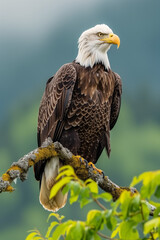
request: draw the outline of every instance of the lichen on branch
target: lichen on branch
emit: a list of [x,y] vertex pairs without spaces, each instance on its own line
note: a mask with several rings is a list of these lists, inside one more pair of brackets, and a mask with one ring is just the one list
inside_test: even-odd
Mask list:
[[15,189],[11,186],[12,181],[16,179],[16,178],[20,178],[22,182],[23,181],[27,179],[27,173],[30,167],[32,166],[39,161],[46,160],[52,157],[57,156],[58,156],[63,164],[64,165],[71,165],[74,169],[76,174],[80,179],[85,180],[89,178],[90,178],[95,181],[96,181],[100,188],[104,189],[103,190],[112,194],[114,200],[116,200],[124,190],[124,189],[133,192],[136,190],[134,189],[120,187],[111,181],[107,176],[103,176],[100,172],[91,165],[87,164],[87,162],[80,156],[76,156],[71,153],[67,148],[65,148],[58,142],[53,143],[51,139],[49,137],[42,145],[42,146],[32,151],[12,164],[10,168],[4,173],[0,179],[0,192],[11,192]]

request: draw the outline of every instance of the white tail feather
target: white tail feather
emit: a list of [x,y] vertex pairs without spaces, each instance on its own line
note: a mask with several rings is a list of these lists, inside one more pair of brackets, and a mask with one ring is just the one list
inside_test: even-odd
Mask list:
[[67,200],[67,194],[63,195],[62,191],[60,189],[57,194],[54,198],[50,199],[49,198],[51,189],[55,183],[55,179],[57,176],[60,168],[62,164],[60,162],[58,157],[53,157],[47,162],[45,167],[44,172],[42,176],[40,194],[39,199],[40,197],[40,202],[43,206],[46,209],[50,211],[56,212],[57,211],[65,205]]

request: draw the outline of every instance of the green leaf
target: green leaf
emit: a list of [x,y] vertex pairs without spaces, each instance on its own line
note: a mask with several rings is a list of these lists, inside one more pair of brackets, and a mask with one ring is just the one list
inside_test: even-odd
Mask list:
[[75,173],[73,167],[69,165],[64,165],[66,166],[62,166],[59,171],[61,172],[64,171],[68,171],[68,169],[71,173],[72,176],[72,174],[75,175]]
[[109,193],[103,193],[99,194],[96,198],[102,198],[104,201],[109,202],[112,200],[112,195]]
[[119,235],[121,239],[126,240],[137,240],[139,239],[139,235],[138,232],[135,227],[136,227],[134,222],[130,220],[129,221],[125,221],[121,222],[121,224],[119,226]]
[[103,213],[101,211],[97,210],[92,210],[88,213],[87,218],[86,224],[92,228],[96,230],[102,229],[101,228],[104,222]]
[[130,195],[131,195],[129,191],[123,191],[120,196],[119,200],[121,204],[125,204],[125,203],[130,201]]
[[128,217],[128,210],[131,199],[130,192],[126,191],[124,191],[120,196],[119,201],[121,204],[121,206],[120,206],[122,210],[122,214],[123,218],[124,219]]
[[120,199],[116,200],[118,201],[112,202],[111,203],[111,207],[114,212],[116,212],[119,207],[120,203]]
[[141,201],[141,204],[143,216],[145,221],[147,221],[149,217],[150,212],[150,208],[148,203],[145,201]]
[[85,185],[89,188],[92,193],[98,193],[98,186],[96,182],[91,179],[88,179],[85,181]]
[[32,239],[35,240],[45,240],[40,236],[36,236]]
[[119,226],[112,232],[111,237],[112,238],[114,238],[118,233],[120,229],[120,226]]
[[80,200],[84,198],[90,198],[90,193],[89,188],[85,187],[84,187],[82,188],[81,189],[81,190],[79,194],[80,196]]
[[69,201],[70,199],[70,204],[71,204],[77,201],[79,196],[77,193],[76,195],[72,189],[71,192],[70,198]]
[[80,205],[81,209],[82,208],[86,205],[94,201],[91,199],[83,198],[82,200],[81,198]]
[[140,208],[140,194],[133,194],[135,195],[131,196],[130,197],[129,212],[135,212],[139,210]]
[[58,213],[50,213],[47,219],[47,223],[49,221],[52,216],[56,217],[58,221],[60,216]]
[[70,204],[71,204],[76,201],[78,200],[79,194],[81,190],[81,186],[80,186],[79,182],[72,181],[69,183],[71,191],[70,198]]
[[144,234],[147,234],[153,230],[153,228],[155,228],[160,227],[160,218],[158,217],[156,218],[155,218],[149,221],[144,224]]
[[35,238],[38,234],[37,232],[31,232],[27,237],[25,240],[34,240]]
[[75,176],[75,174],[73,168],[69,167],[69,170],[67,167],[67,169],[62,171],[62,169],[60,169],[60,172],[56,178],[56,180],[59,180],[61,177],[66,176],[73,176],[71,177]]
[[93,201],[94,200],[90,198],[90,191],[88,187],[85,187],[81,188],[81,189],[79,193],[79,197],[80,205],[81,208],[85,205]]
[[76,195],[72,189],[71,192],[70,198],[69,201],[70,199],[70,204],[71,204],[77,201],[79,196],[77,193]]
[[51,232],[56,225],[60,223],[56,222],[51,222],[50,226],[49,226],[45,237],[48,238],[49,238]]
[[130,187],[133,187],[142,181],[142,179],[139,175],[139,177],[135,176],[134,177],[130,185]]
[[53,213],[49,214],[47,221],[48,223],[50,219],[53,215],[54,218],[55,216],[57,220],[60,221],[66,217],[62,215],[60,215],[57,213]]
[[151,180],[153,177],[153,172],[145,172],[141,174],[137,177],[135,176],[132,181],[130,185],[130,187],[132,187],[136,185],[142,181],[144,182],[142,183],[148,184]]
[[109,230],[110,229],[112,231],[115,229],[117,222],[116,218],[114,217],[112,209],[111,209],[107,212],[106,212],[105,216],[106,220],[106,224]]
[[85,233],[85,238],[83,239],[88,240],[101,240],[101,238],[97,235],[95,231],[89,228],[86,228]]
[[158,217],[158,216],[160,213],[160,206],[156,208],[154,212],[154,217]]
[[151,181],[147,184],[143,184],[142,188],[141,186],[141,191],[140,191],[142,198],[146,198],[150,199],[150,198],[153,194],[155,191],[157,186],[157,182],[155,180],[155,179]]
[[[160,234],[158,233],[152,233],[153,239],[156,240],[156,239],[159,240],[160,238]],[[148,239],[147,238],[147,240],[148,240]]]
[[131,215],[132,215],[136,212],[140,210],[140,194],[136,193],[138,194],[131,195],[131,193],[127,191],[124,191],[120,196],[119,200],[117,200],[121,203],[120,207],[122,210],[122,219],[126,219],[127,218]]
[[63,187],[62,192],[65,196],[65,193],[69,192],[70,188],[71,190],[70,184],[72,181],[68,183]]
[[81,186],[80,186],[79,182],[75,181],[71,181],[70,184],[71,187],[75,194],[79,194],[80,190],[81,190]]
[[160,203],[154,202],[155,201],[150,201],[148,202],[157,208],[160,207]]
[[145,172],[138,176],[138,178],[136,177],[134,177],[133,182],[132,180],[131,186],[133,186],[142,181],[143,183],[143,185],[140,192],[142,197],[144,198],[148,198],[149,199],[153,193],[154,193],[156,189],[159,184],[160,180],[160,170],[156,171]]
[[75,222],[71,220],[67,220],[69,221],[63,223],[58,226],[57,227],[53,233],[52,238],[52,240],[57,240],[61,237],[60,236],[64,235],[67,230],[67,228],[73,224]]
[[160,198],[160,185],[158,186],[157,187],[155,192],[155,196],[158,198]]
[[65,177],[63,178],[56,183],[52,188],[50,192],[50,199],[54,197],[55,195],[56,197],[56,195],[61,188],[73,179],[73,177]]
[[95,233],[93,235],[93,239],[96,240],[101,240],[101,238],[97,235],[99,234]]
[[68,231],[67,229],[67,233],[66,240],[76,240],[74,239],[79,240],[83,240],[85,228],[84,229],[84,224],[79,221],[75,222],[69,229]]

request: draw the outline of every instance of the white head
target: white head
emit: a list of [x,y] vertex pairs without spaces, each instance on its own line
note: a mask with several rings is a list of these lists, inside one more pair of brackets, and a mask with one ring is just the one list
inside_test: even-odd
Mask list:
[[118,48],[120,44],[120,40],[117,35],[113,34],[112,30],[106,25],[104,24],[100,24],[83,32],[80,37],[78,41],[78,46],[79,50],[77,55],[76,62],[83,66],[88,67],[92,67],[97,63],[103,63],[106,69],[110,68],[109,60],[108,59],[107,52],[110,48],[112,43],[113,44],[117,44]]

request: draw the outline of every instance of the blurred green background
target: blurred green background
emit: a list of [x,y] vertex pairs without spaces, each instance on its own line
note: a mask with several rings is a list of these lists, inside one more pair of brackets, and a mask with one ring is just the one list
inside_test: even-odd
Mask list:
[[[109,25],[116,34],[120,36],[121,45],[118,51],[114,45],[109,52],[109,57],[112,69],[121,76],[123,83],[123,98],[120,116],[115,128],[111,133],[111,144],[112,150],[110,160],[104,151],[97,165],[115,182],[120,185],[129,185],[133,176],[145,171],[158,169],[160,158],[160,82],[159,74],[160,64],[160,0],[83,0],[79,1],[71,0],[0,0],[0,114],[0,176],[4,173],[13,161],[17,161],[22,156],[37,146],[36,139],[37,118],[40,101],[47,79],[55,73],[62,64],[73,61],[77,54],[77,39],[83,31],[97,24],[102,23]],[[0,239],[6,240],[13,239],[25,239],[28,230],[38,228],[43,234],[47,227],[46,221],[48,214],[39,203],[39,187],[33,176],[33,170],[31,169],[28,176],[28,180],[22,183],[18,180],[17,185],[13,184],[16,189],[12,194],[4,193],[0,195]],[[69,218],[78,219],[84,219],[87,210],[87,206],[83,211],[79,211],[76,203],[72,206],[68,205],[59,212]]]

